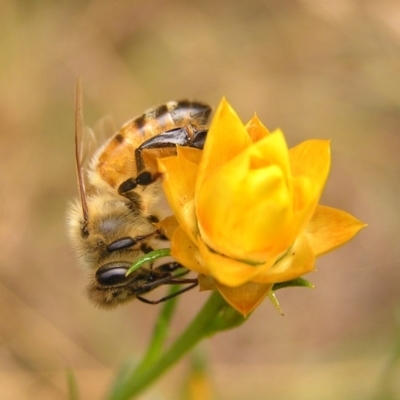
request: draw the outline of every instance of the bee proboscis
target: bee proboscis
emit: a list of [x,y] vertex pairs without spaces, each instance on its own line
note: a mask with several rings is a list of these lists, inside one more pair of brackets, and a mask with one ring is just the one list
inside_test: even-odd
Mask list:
[[[188,290],[197,285],[197,279],[181,277],[188,271],[181,269],[181,265],[173,261],[157,266],[150,264],[139,268],[127,277],[126,273],[130,266],[142,255],[157,249],[168,247],[168,241],[163,233],[155,224],[163,219],[171,213],[162,192],[156,161],[157,157],[163,157],[174,154],[176,145],[196,147],[202,149],[207,132],[207,125],[211,108],[205,104],[186,100],[170,102],[151,109],[142,115],[129,121],[100,147],[90,161],[86,169],[83,164],[84,155],[81,146],[83,127],[81,86],[79,79],[76,87],[75,128],[75,155],[79,193],[79,198],[70,208],[68,214],[69,235],[80,262],[89,272],[89,283],[87,287],[89,298],[98,305],[106,307],[115,306],[131,299],[136,298],[146,303],[155,304]],[[179,283],[187,285],[175,294],[153,301],[141,296],[162,285],[169,285]]]

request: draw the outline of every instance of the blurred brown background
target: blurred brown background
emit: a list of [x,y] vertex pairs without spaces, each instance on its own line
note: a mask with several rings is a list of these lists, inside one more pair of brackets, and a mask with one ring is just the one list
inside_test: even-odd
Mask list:
[[[400,259],[399,232],[400,112],[400,4],[395,1],[318,0],[278,1],[173,1],[53,1],[2,0],[0,18],[0,354],[0,399],[66,399],[66,369],[74,369],[83,399],[103,399],[119,367],[125,360],[138,358],[143,353],[159,308],[135,302],[110,312],[94,308],[84,296],[85,275],[76,264],[65,235],[65,206],[77,194],[73,150],[73,92],[77,76],[83,77],[85,123],[90,125],[110,113],[118,126],[149,107],[172,99],[195,98],[215,106],[224,94],[245,121],[256,111],[268,128],[282,127],[291,146],[308,138],[332,138],[333,167],[322,203],[349,211],[370,225],[349,244],[318,261],[318,272],[307,277],[317,285],[316,290],[292,289],[277,293],[286,316],[282,317],[266,302],[258,308],[245,325],[236,330],[220,334],[202,345],[210,358],[210,373],[217,399],[390,399],[400,398],[399,369],[394,358],[399,339]],[[176,399],[188,368],[187,358],[143,395],[143,399]],[[182,297],[171,336],[175,337],[203,303],[206,295],[193,292]]]

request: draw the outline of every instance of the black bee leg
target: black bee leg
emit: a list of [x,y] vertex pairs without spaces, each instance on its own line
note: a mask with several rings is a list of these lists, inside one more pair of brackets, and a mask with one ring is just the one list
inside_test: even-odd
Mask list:
[[209,130],[196,130],[198,131],[194,131],[193,139],[191,141],[189,146],[192,147],[203,150],[205,142],[208,131]]
[[163,297],[157,300],[150,300],[140,296],[136,296],[137,299],[144,303],[149,304],[155,305],[164,302],[168,300],[184,293],[192,289],[198,285],[198,280],[196,279],[186,279],[181,281],[173,282],[168,282],[172,284],[178,283],[189,284],[189,286],[185,287],[178,291],[169,295]]
[[128,192],[137,187],[137,183],[135,178],[130,178],[128,179],[122,183],[120,185],[118,188],[118,193],[122,195],[124,195]]
[[174,129],[164,132],[145,141],[135,150],[135,159],[137,171],[143,171],[135,178],[129,178],[120,185],[118,189],[118,193],[126,197],[128,197],[129,192],[138,186],[145,186],[149,185],[158,179],[160,175],[158,174],[152,174],[148,171],[145,171],[145,166],[141,151],[145,150],[158,149],[178,146],[186,146],[201,149],[203,148],[208,130],[196,130],[190,125],[183,127]]
[[158,149],[163,148],[174,147],[178,145],[183,146],[188,146],[190,142],[190,136],[188,133],[189,126],[186,127],[178,128],[167,131],[155,136],[150,138],[142,143],[135,151],[135,158],[137,169],[137,171],[142,171],[145,167],[142,155],[142,150]]
[[185,292],[193,288],[198,285],[198,278],[180,278],[189,273],[189,270],[185,269],[174,275],[170,272],[172,272],[179,268],[183,267],[182,265],[176,262],[171,262],[162,265],[158,267],[152,273],[149,277],[149,281],[143,284],[141,288],[142,293],[146,293],[160,286],[165,285],[172,285],[176,284],[189,285],[174,293],[157,300],[150,300],[143,297],[137,295],[136,297],[141,301],[148,304],[158,304],[172,298]]
[[[184,268],[185,267],[177,262],[173,261],[158,266],[157,269],[158,271],[165,272],[171,272],[175,271],[180,268]],[[189,270],[185,269],[185,270],[181,272],[177,275],[175,275],[175,277],[179,277],[184,275],[190,272]]]
[[154,182],[159,176],[158,174],[152,175],[149,171],[145,171],[141,173],[135,178],[128,178],[128,179],[119,185],[118,189],[118,193],[124,196],[128,197],[127,193],[134,189],[139,185],[142,186],[146,186]]
[[[148,139],[139,146],[135,151],[135,159],[137,171],[143,171],[145,167],[144,161],[142,155],[143,150],[159,149],[179,146],[189,146],[191,140],[188,131],[192,127],[186,126],[187,127],[178,128],[167,131]],[[147,170],[139,174],[134,180],[136,184],[135,186],[132,181],[128,186],[132,189],[137,185],[148,185],[154,182],[159,176],[152,176]]]
[[164,132],[145,141],[135,150],[135,158],[137,169],[137,171],[142,171],[145,167],[141,152],[144,150],[164,148],[179,146],[195,147],[193,148],[203,149],[208,130],[207,129],[197,130],[192,125],[188,125],[183,127],[177,128]]

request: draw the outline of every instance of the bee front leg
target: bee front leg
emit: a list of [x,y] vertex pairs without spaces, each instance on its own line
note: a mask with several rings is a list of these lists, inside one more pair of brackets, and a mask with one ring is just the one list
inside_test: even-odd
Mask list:
[[127,195],[131,190],[135,188],[139,185],[142,186],[146,186],[154,182],[159,176],[158,174],[154,175],[152,175],[149,171],[145,171],[141,173],[135,178],[129,178],[123,182],[122,182],[118,188],[118,193],[123,196],[128,197]]

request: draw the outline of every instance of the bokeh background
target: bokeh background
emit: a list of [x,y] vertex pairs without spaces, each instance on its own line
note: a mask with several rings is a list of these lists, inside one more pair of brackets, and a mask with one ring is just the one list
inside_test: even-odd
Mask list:
[[[315,290],[295,288],[277,292],[286,316],[282,317],[265,301],[241,328],[213,337],[201,347],[208,358],[208,374],[216,399],[298,399],[400,399],[399,356],[400,247],[399,243],[400,103],[400,4],[396,1],[329,0],[231,1],[205,0],[79,1],[1,0],[0,23],[0,399],[66,399],[66,370],[75,371],[82,399],[103,399],[119,367],[127,360],[138,359],[144,351],[160,308],[133,302],[110,312],[97,309],[84,296],[85,273],[77,266],[65,235],[65,208],[77,193],[73,152],[74,86],[78,75],[83,78],[85,123],[93,126],[103,115],[112,115],[117,126],[151,106],[173,99],[194,98],[216,106],[224,94],[244,120],[249,120],[255,110],[269,128],[282,127],[291,146],[308,138],[332,138],[333,162],[331,174],[322,203],[347,210],[369,224],[350,244],[318,260],[318,271],[307,277],[317,285]],[[177,399],[191,364],[186,358],[140,398],[145,399]],[[175,338],[205,301],[206,295],[194,291],[182,297],[170,337]]]

